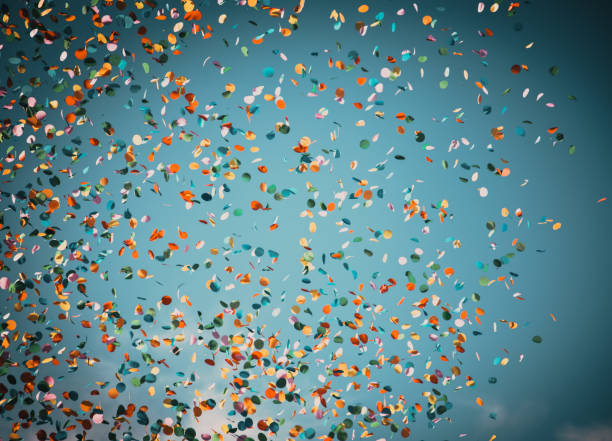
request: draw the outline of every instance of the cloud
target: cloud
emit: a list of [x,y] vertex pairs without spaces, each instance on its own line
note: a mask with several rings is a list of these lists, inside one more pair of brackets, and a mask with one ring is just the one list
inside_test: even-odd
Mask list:
[[606,424],[596,424],[578,427],[573,425],[567,426],[558,432],[557,437],[560,441],[612,441],[612,423]]

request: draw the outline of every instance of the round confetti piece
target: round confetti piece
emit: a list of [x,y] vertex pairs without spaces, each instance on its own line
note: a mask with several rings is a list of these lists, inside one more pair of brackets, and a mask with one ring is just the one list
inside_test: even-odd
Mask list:
[[273,77],[275,72],[273,67],[265,67],[263,71],[263,75],[268,78],[269,78]]

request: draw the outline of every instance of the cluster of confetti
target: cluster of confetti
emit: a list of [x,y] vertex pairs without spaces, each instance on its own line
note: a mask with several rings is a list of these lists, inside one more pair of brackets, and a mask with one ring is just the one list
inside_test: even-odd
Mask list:
[[[482,27],[470,29],[443,8],[414,4],[316,2],[277,7],[266,1],[173,2],[118,0],[57,1],[37,0],[2,4],[0,51],[6,79],[0,90],[3,117],[0,138],[2,256],[0,262],[0,439],[219,440],[414,438],[414,432],[452,425],[458,437],[468,436],[452,415],[457,401],[497,418],[486,399],[507,368],[514,370],[541,336],[523,326],[520,309],[529,295],[512,264],[524,253],[544,253],[526,242],[527,228],[561,230],[562,220],[521,210],[520,198],[529,188],[520,162],[504,159],[511,149],[556,147],[564,141],[562,122],[553,123],[556,108],[576,100],[572,95],[554,99],[530,87],[532,75],[558,76],[558,66],[527,66],[521,58],[536,42],[495,40],[497,31],[524,8],[519,2],[493,1],[461,5]],[[495,351],[478,352],[479,339],[498,339]],[[318,37],[316,29],[332,32],[337,42]],[[514,338],[521,349],[503,349]]]

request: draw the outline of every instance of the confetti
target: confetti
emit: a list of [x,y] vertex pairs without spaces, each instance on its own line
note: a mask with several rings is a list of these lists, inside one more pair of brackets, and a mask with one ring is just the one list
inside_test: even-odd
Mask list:
[[[474,349],[481,334],[506,342],[524,327],[522,318],[497,317],[499,308],[529,303],[529,285],[522,289],[513,262],[537,250],[525,239],[534,211],[515,207],[510,194],[527,183],[524,163],[512,161],[508,150],[547,141],[552,148],[572,136],[556,110],[562,100],[543,98],[532,78],[562,77],[559,66],[526,66],[523,50],[534,45],[500,40],[497,31],[508,23],[497,2],[468,9],[485,24],[474,30],[440,6],[393,9],[388,1],[323,11],[301,0],[291,7],[275,7],[257,0],[212,3],[184,1],[174,7],[156,2],[94,1],[87,5],[43,1],[3,6],[3,61],[7,78],[0,92],[5,117],[0,135],[2,253],[0,291],[5,300],[0,321],[0,408],[8,439],[213,440],[330,439],[412,437],[424,428],[453,423],[459,437],[467,436],[463,421],[454,421],[452,401],[473,403],[497,420],[486,394],[499,380],[482,370],[514,369],[518,353]],[[551,222],[555,232],[563,224],[542,216],[534,226]],[[511,17],[521,4],[511,2],[506,14]],[[529,333],[520,344],[529,349]]]

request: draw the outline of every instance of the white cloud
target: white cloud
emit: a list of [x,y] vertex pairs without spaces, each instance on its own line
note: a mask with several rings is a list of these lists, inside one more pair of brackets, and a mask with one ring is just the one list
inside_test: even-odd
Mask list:
[[573,425],[567,426],[559,431],[557,435],[558,439],[562,441],[612,441],[612,424],[594,424],[594,425],[578,427]]

